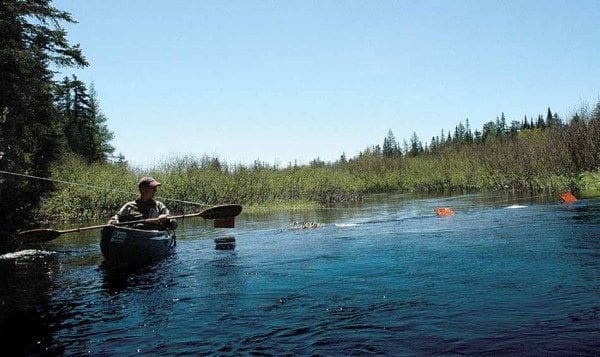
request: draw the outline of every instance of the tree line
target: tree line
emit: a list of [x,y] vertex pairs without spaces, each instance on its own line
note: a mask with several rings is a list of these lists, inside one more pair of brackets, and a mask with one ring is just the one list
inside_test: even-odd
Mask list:
[[[504,112],[494,121],[489,121],[483,125],[482,130],[477,129],[473,132],[468,119],[466,119],[466,124],[460,123],[455,126],[454,132],[448,131],[446,136],[442,128],[441,135],[432,137],[429,144],[423,144],[415,132],[413,132],[410,138],[410,145],[405,141],[402,145],[397,141],[391,129],[389,129],[381,148],[377,145],[373,148],[373,152],[381,153],[385,157],[399,157],[404,156],[413,157],[425,153],[430,153],[435,152],[449,146],[464,145],[470,145],[476,143],[484,143],[489,140],[496,138],[515,138],[519,132],[526,130],[559,128],[563,126],[563,122],[557,113],[553,113],[549,107],[546,116],[539,114],[536,120],[529,120],[525,115],[522,121],[513,120],[508,124]],[[588,109],[582,109],[585,113]],[[579,118],[579,113],[575,115]]]
[[540,114],[534,120],[524,117],[522,121],[512,121],[508,123],[503,113],[493,121],[486,122],[480,130],[472,130],[468,121],[459,123],[452,132],[433,137],[429,144],[423,144],[415,133],[401,146],[390,129],[381,146],[376,145],[363,150],[356,158],[339,160],[334,165],[368,181],[368,192],[411,191],[429,191],[460,192],[476,190],[494,190],[498,189],[527,192],[534,192],[564,189],[578,190],[578,175],[584,172],[597,172],[600,168],[600,102],[591,108],[584,106],[566,120],[553,113],[549,107],[545,116]]
[[75,77],[55,80],[56,68],[85,68],[88,63],[79,46],[70,44],[62,24],[75,22],[71,15],[50,5],[51,0],[0,0],[0,171],[0,211],[4,215],[0,225],[0,237],[6,237],[25,224],[34,220],[33,211],[38,205],[41,197],[53,189],[52,182],[45,180],[25,180],[21,177],[5,174],[7,172],[48,178],[53,164],[65,153],[70,152],[80,156],[89,162],[103,162],[114,150],[109,143],[113,135],[105,125],[106,119],[100,111],[96,94]]
[[600,196],[600,101],[591,109],[583,107],[566,122],[556,115],[538,116],[534,122],[524,119],[521,123],[506,125],[502,115],[494,121],[487,122],[481,130],[471,130],[470,126],[459,123],[453,133],[436,138],[424,146],[413,132],[410,143],[399,144],[390,129],[382,144],[368,147],[354,157],[348,159],[344,153],[336,162],[326,162],[318,158],[305,165],[290,163],[284,168],[256,160],[250,165],[230,164],[213,156],[187,156],[171,158],[148,171],[140,171],[124,163],[116,164],[104,163],[88,164],[80,158],[68,157],[53,171],[54,178],[80,184],[80,186],[65,185],[43,201],[40,213],[45,219],[100,219],[108,217],[125,201],[134,198],[137,179],[141,174],[151,174],[164,183],[160,191],[161,199],[167,201],[173,212],[189,212],[199,209],[185,201],[207,205],[239,203],[249,207],[294,207],[310,205],[327,206],[353,203],[361,200],[366,194],[396,192],[460,193],[490,190],[538,194],[550,194],[570,189],[580,196]]

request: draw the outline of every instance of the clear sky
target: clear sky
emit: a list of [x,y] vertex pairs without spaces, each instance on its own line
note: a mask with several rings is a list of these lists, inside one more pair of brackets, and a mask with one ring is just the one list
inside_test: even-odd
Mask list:
[[334,162],[343,152],[351,158],[370,145],[381,144],[390,128],[399,142],[409,139],[414,131],[424,142],[468,119],[475,130],[504,112],[508,122],[546,113],[548,106],[563,118],[574,112],[582,103],[595,104],[600,97],[600,1],[516,1],[357,1],[302,0],[262,1],[54,0],[54,6],[71,13],[79,23],[67,26],[70,42],[80,44],[91,66],[83,70],[69,70],[89,85],[93,81],[110,129],[116,135],[113,144],[133,165],[148,166],[179,155],[214,155],[230,164],[263,161],[271,164],[306,163],[315,158]]

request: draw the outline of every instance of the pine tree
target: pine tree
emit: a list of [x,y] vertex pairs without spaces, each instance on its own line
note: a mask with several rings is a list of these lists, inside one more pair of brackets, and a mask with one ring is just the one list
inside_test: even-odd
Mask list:
[[471,131],[469,120],[467,117],[466,121],[466,125],[465,140],[469,144],[473,142],[473,134]]
[[383,155],[384,157],[388,157],[399,156],[401,153],[401,151],[393,133],[391,129],[389,129],[387,135],[384,139],[383,146]]
[[526,129],[525,130],[530,128],[529,125],[528,120],[526,115],[525,114],[524,119],[522,125],[522,129]]
[[536,124],[536,128],[540,129],[544,129],[546,128],[546,124],[542,115],[540,114],[538,117]]
[[431,142],[429,146],[430,151],[435,151],[438,147],[439,146],[438,142],[438,138],[435,136],[434,135],[431,139]]
[[[53,103],[52,88],[54,84],[49,66],[53,64],[59,66],[86,66],[87,64],[78,45],[73,46],[68,43],[65,30],[60,27],[60,22],[75,23],[69,14],[50,6],[50,0],[0,0],[0,99],[0,150],[3,154],[0,160],[0,169],[8,172],[47,177],[51,166],[60,153],[62,137],[60,131],[59,116]],[[22,177],[6,174],[0,174],[0,210],[3,216],[0,222],[0,238],[7,238],[32,218],[31,213],[38,203],[42,194],[52,187],[47,180],[27,180]]]
[[508,132],[511,137],[515,138],[521,129],[521,124],[519,121],[513,120],[510,124],[509,130]]
[[107,119],[100,110],[95,89],[92,84],[89,94],[86,85],[74,75],[71,80],[66,76],[56,89],[56,104],[62,116],[62,125],[68,150],[78,155],[89,162],[105,162],[114,149],[110,144],[113,134],[108,129],[105,123]]
[[552,114],[550,107],[548,107],[546,118],[546,124],[548,128],[558,127],[561,126],[562,122],[561,120],[556,113]]
[[114,153],[115,148],[110,143],[114,136],[114,135],[108,128],[106,123],[107,119],[103,112],[100,109],[97,93],[93,82],[90,86],[89,96],[90,102],[90,114],[95,130],[94,143],[96,150],[94,161],[106,161],[110,155]]
[[94,145],[92,135],[92,126],[90,122],[90,109],[89,96],[84,83],[79,80],[75,75],[70,79],[66,76],[58,87],[57,92],[63,96],[57,99],[57,106],[63,118],[63,129],[67,147],[70,151],[91,162],[89,155],[90,148]]
[[423,152],[423,147],[421,142],[416,133],[417,132],[413,132],[413,133],[410,140],[410,148],[408,154],[408,155],[413,157],[416,156],[422,152]]
[[497,126],[497,130],[498,136],[502,136],[508,131],[507,126],[507,120],[506,120],[504,112],[502,112]]
[[455,128],[454,138],[453,142],[457,144],[459,144],[465,141],[466,130],[464,126],[461,121]]
[[493,138],[498,136],[498,132],[497,125],[498,119],[497,119],[495,124],[492,120],[488,122],[483,125],[482,130],[481,140],[484,142],[489,138]]

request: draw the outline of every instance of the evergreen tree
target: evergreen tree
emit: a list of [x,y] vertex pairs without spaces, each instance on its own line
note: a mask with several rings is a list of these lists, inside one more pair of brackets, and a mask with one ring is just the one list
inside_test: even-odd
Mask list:
[[[60,22],[75,23],[70,15],[51,6],[49,0],[0,0],[0,84],[0,150],[3,154],[0,160],[0,169],[8,172],[47,177],[51,165],[60,153],[62,136],[60,132],[59,116],[53,103],[52,88],[54,84],[49,65],[66,66],[86,66],[87,62],[83,56],[78,45],[73,46],[68,43],[65,30],[60,27]],[[22,177],[1,173],[0,178],[0,210],[3,216],[0,222],[0,238],[8,237],[30,220],[32,212],[37,205],[42,194],[52,187],[47,180],[27,180]]]
[[508,131],[510,136],[512,137],[516,137],[518,133],[521,129],[521,124],[519,121],[513,120],[510,124],[509,131]]
[[89,123],[90,111],[89,97],[85,84],[73,76],[72,80],[67,77],[65,77],[58,87],[57,92],[63,96],[57,99],[57,106],[63,117],[63,129],[68,149],[72,152],[90,161],[88,155],[89,148],[93,145],[90,121]]
[[106,161],[114,152],[115,148],[110,143],[114,136],[114,135],[108,128],[106,123],[107,119],[103,112],[100,109],[96,91],[93,82],[90,87],[89,95],[90,105],[90,115],[94,128],[94,136],[95,156],[94,161]]
[[459,144],[465,141],[466,130],[464,126],[461,121],[455,128],[454,138],[453,142],[457,144]]
[[56,105],[62,115],[63,129],[68,150],[78,155],[89,162],[105,162],[114,149],[110,144],[113,135],[108,129],[105,123],[107,119],[100,110],[95,89],[92,85],[89,93],[84,83],[74,75],[71,80],[66,76],[56,89]]
[[465,140],[469,144],[473,142],[473,134],[471,131],[469,120],[467,117],[466,121],[466,125]]
[[547,126],[550,127],[552,126],[552,113],[550,107],[548,107],[547,111],[546,120]]
[[490,122],[485,123],[482,128],[481,140],[484,142],[490,138],[496,137],[497,135],[497,125],[492,121],[488,121]]
[[508,130],[507,129],[507,120],[506,120],[504,112],[502,112],[501,115],[500,119],[497,125],[497,133],[499,137],[503,136]]
[[550,108],[548,108],[546,119],[546,124],[548,128],[557,127],[561,126],[562,125],[562,121],[561,120],[556,113],[552,114],[552,112]]
[[381,155],[381,147],[379,145],[375,145],[373,149],[373,153],[378,156]]
[[434,136],[433,136],[431,140],[431,142],[429,146],[430,151],[435,151],[439,146],[438,141],[438,137]]
[[415,131],[413,133],[410,140],[410,148],[408,154],[408,156],[414,157],[423,152],[423,148],[422,144],[417,135]]
[[539,129],[544,129],[546,128],[546,124],[542,115],[539,115],[537,120],[536,125],[535,127]]
[[401,151],[393,133],[391,129],[389,129],[387,135],[384,139],[383,146],[383,156],[386,157],[390,157],[397,156],[401,154]]
[[562,125],[562,121],[558,115],[557,113],[554,113],[552,120],[553,124],[553,126],[557,127]]

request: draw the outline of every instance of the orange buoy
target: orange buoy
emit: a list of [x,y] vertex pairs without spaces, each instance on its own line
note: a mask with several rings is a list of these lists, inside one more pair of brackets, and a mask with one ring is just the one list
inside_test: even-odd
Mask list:
[[577,201],[577,198],[570,192],[565,192],[560,194],[561,199],[566,203],[572,203]]
[[435,213],[439,216],[451,216],[455,214],[453,210],[451,208],[445,207],[440,207],[435,209]]

